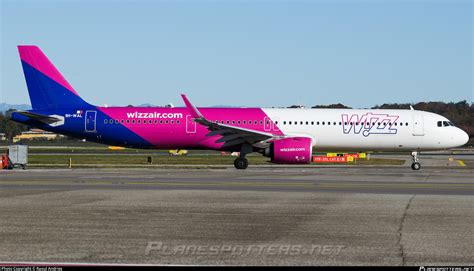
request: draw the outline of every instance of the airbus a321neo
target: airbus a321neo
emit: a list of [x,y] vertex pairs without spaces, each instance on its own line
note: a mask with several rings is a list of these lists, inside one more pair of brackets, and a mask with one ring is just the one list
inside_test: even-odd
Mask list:
[[419,150],[441,150],[464,145],[468,140],[468,135],[444,117],[433,113],[415,110],[325,109],[242,108],[198,108],[191,103],[186,96],[182,95],[186,107],[179,108],[153,107],[100,107],[85,102],[37,46],[18,46],[22,65],[33,110],[11,112],[11,119],[18,122],[56,133],[109,145],[146,149],[206,149],[224,151],[240,152],[240,156],[236,158],[234,164],[237,169],[245,169],[248,165],[247,154],[257,152],[270,158],[271,162],[281,164],[306,164],[311,162],[313,148],[319,151],[332,150],[411,151],[413,159],[412,168],[418,171],[421,166],[417,155]]

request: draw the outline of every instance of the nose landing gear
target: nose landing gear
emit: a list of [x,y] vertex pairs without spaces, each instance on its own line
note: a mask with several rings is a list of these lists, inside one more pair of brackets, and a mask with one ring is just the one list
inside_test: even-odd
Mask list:
[[411,153],[413,162],[411,166],[412,169],[415,170],[420,170],[421,166],[421,163],[420,165],[419,160],[417,156],[418,154],[419,153],[415,151]]

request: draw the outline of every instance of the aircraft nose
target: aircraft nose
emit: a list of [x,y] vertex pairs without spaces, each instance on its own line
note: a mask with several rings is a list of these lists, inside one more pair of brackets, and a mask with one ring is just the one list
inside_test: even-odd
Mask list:
[[469,135],[464,131],[460,129],[460,133],[461,132],[459,137],[460,141],[460,146],[465,145],[469,140]]

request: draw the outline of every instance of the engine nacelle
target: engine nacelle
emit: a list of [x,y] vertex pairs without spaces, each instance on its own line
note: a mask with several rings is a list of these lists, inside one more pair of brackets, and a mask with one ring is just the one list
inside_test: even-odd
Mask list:
[[272,142],[269,148],[266,149],[264,155],[270,157],[272,163],[283,164],[307,164],[311,162],[312,150],[312,139],[307,137],[292,137],[290,138],[278,139]]

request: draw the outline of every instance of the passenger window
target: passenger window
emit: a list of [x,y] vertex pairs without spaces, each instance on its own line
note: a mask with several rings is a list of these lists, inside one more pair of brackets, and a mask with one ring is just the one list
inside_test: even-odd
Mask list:
[[293,124],[292,123],[292,121],[289,121],[289,125]]
[[165,124],[168,124],[170,122],[167,120],[166,119]]
[[245,119],[243,122],[244,126],[246,123]]
[[317,121],[317,125],[321,124],[319,123],[321,122]]
[[104,119],[104,124],[107,124],[108,122],[108,120],[106,119]]
[[179,124],[181,122],[178,120],[177,119],[176,124]]
[[135,120],[132,120],[132,123],[135,124]]
[[405,126],[408,126],[408,122],[407,123],[406,121]]
[[311,125],[314,125],[314,121],[311,121]]
[[129,124],[130,122],[130,120],[126,120],[126,123]]

